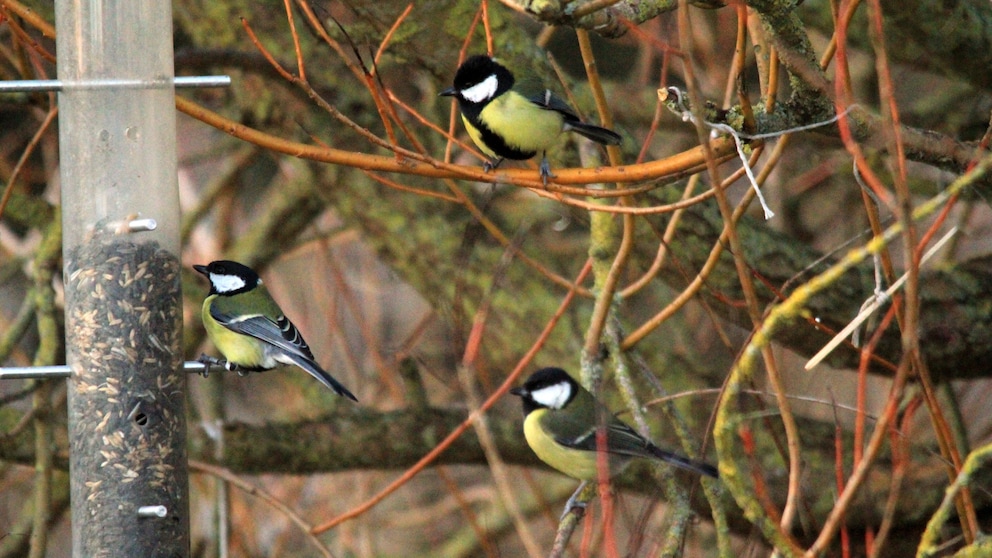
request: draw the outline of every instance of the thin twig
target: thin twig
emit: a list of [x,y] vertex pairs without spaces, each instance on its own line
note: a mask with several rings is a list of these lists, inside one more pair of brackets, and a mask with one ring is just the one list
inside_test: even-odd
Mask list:
[[[702,267],[686,288],[664,308],[628,335],[621,344],[622,349],[627,350],[640,341],[663,323],[691,300],[692,300],[705,284],[706,279],[719,263],[719,259],[726,246],[729,227],[735,224],[743,216],[750,201],[755,194],[755,189],[749,189],[744,195],[730,223],[725,223],[720,236],[714,244]],[[772,152],[770,159],[776,161],[781,157],[788,143],[788,135],[778,142]],[[774,165],[767,165],[758,176],[759,183],[764,182]]]
[[899,429],[892,428],[889,443],[892,450],[892,470],[888,496],[882,516],[882,520],[874,537],[868,554],[869,558],[876,558],[881,555],[888,537],[896,523],[898,504],[907,470],[910,462],[909,449],[910,444],[907,433],[921,403],[920,398],[914,398],[903,412]]
[[395,33],[403,22],[409,15],[412,11],[414,4],[411,2],[397,18],[392,25],[383,38],[377,51],[373,59],[374,68],[376,68],[380,62],[382,56],[388,47]]
[[264,489],[243,480],[226,468],[191,459],[189,463],[190,469],[211,475],[237,487],[246,493],[256,497],[267,503],[285,516],[298,526],[304,534],[322,555],[328,558],[333,558],[331,551],[313,532],[311,524],[276,497]]
[[[810,370],[824,360],[831,352],[854,332],[866,320],[895,294],[903,285],[907,279],[907,275],[903,274],[882,293],[885,296],[874,296],[868,300],[872,301],[862,308],[858,315],[856,316],[804,365],[805,370]],[[937,253],[957,232],[956,228],[949,231],[923,255],[919,262],[921,266]]]
[[0,218],[2,216],[14,189],[14,184],[23,167],[27,162],[44,135],[47,131],[54,120],[58,113],[58,108],[53,106],[46,114],[38,129],[29,141],[22,151],[20,156],[11,171],[0,202]]
[[[880,448],[884,433],[897,408],[909,367],[904,359],[896,374],[885,411],[881,414],[865,454],[865,459],[851,474],[844,492],[840,494],[817,539],[807,552],[807,556],[816,556],[826,548],[842,522],[859,488],[866,478],[869,467]],[[766,342],[781,318],[793,312],[811,296],[834,281],[843,272],[874,254],[901,232],[903,226],[902,222],[898,222],[888,228],[883,235],[872,239],[867,245],[850,253],[846,257],[823,273],[813,278],[794,292],[787,301],[773,309],[767,319],[761,342]],[[960,177],[941,193],[916,207],[912,214],[914,220],[930,214],[944,205],[951,196],[956,195],[987,173],[992,164],[992,157],[986,157],[973,171]],[[725,405],[721,405],[721,413]]]
[[[649,284],[653,282],[664,266],[668,252],[668,248],[674,237],[684,211],[680,209],[674,212],[666,227],[658,246],[658,250],[654,259],[648,269],[637,279],[633,281],[622,289],[619,294],[620,298],[626,299],[636,293]],[[693,175],[688,181],[682,195],[682,200],[690,197],[694,189],[699,184],[700,175]]]
[[[488,0],[482,0],[480,6],[481,20],[483,24],[485,35],[487,49],[487,53],[490,57],[495,55],[494,40],[490,22],[489,9],[489,4]],[[466,35],[467,39],[471,37],[471,33]]]
[[[539,558],[542,553],[521,509],[516,494],[516,490],[497,448],[484,413],[479,413],[479,419],[473,422],[473,428],[485,455],[500,498],[511,518],[522,544],[531,558]],[[458,376],[470,408],[474,412],[481,405],[473,363],[478,344],[467,343],[465,357],[458,367]],[[470,338],[481,339],[481,332],[484,328],[488,304],[483,303],[476,314]],[[494,293],[491,288],[487,299],[491,300]]]
[[[312,529],[313,533],[318,534],[349,520],[362,515],[405,484],[441,454],[477,420],[480,414],[488,411],[510,388],[544,344],[572,301],[576,293],[574,289],[566,294],[557,312],[551,318],[535,342],[497,390],[475,411],[426,455],[396,479],[371,498],[350,510]],[[585,279],[590,267],[588,261],[577,277],[574,283],[579,284]]]
[[[13,30],[15,35],[20,42],[29,46],[31,50],[39,55],[50,63],[56,63],[56,56],[47,50],[25,31],[21,26],[16,19],[7,17],[5,20],[6,24]],[[5,3],[0,5],[0,9],[7,13],[6,8],[11,7]],[[23,12],[12,10],[21,18]],[[33,19],[29,22],[34,25],[39,19]]]
[[295,56],[297,60],[298,72],[299,78],[306,83],[307,80],[303,55],[299,37],[296,27],[291,5],[291,0],[284,0],[284,5],[291,36],[293,40]]
[[34,412],[35,460],[35,480],[33,486],[33,498],[34,506],[28,558],[45,558],[48,542],[48,525],[52,511],[52,478],[53,472],[52,453],[53,443],[51,401],[52,381],[36,380],[40,384],[33,395],[32,408]]
[[[584,508],[576,507],[571,510],[563,517],[558,526],[555,539],[549,554],[549,558],[559,558],[564,555],[572,535],[575,529],[584,516],[591,517]],[[596,483],[588,483],[584,488],[583,492],[577,498],[578,501],[589,502],[594,496],[597,489]],[[587,545],[583,543],[582,547],[585,548]]]

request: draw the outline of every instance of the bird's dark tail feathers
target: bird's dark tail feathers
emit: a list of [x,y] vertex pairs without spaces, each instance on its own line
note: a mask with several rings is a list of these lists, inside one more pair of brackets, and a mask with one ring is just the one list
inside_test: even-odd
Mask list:
[[719,478],[719,474],[717,468],[709,464],[699,461],[693,460],[684,456],[671,452],[650,444],[648,449],[653,456],[672,465],[707,476],[714,478]]
[[569,121],[565,123],[565,130],[569,131],[573,131],[595,142],[606,145],[620,145],[622,142],[622,137],[615,132],[606,128],[582,122],[577,122]]
[[293,360],[302,368],[327,387],[331,389],[337,394],[348,398],[358,403],[356,396],[314,362],[304,358],[294,358]]

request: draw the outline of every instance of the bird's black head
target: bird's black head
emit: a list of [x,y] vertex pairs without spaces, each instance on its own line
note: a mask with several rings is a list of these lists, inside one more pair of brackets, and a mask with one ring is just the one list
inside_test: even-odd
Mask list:
[[249,291],[257,287],[262,281],[256,272],[241,263],[227,260],[218,260],[206,265],[194,265],[193,269],[209,278],[211,285],[210,294],[217,294],[227,296]]
[[539,370],[532,374],[521,387],[511,389],[509,393],[521,397],[523,408],[525,415],[535,410],[543,408],[557,410],[564,408],[573,400],[581,388],[577,382],[566,372],[560,368],[548,367]]
[[496,97],[510,90],[514,84],[515,80],[510,70],[500,64],[490,57],[485,55],[474,55],[463,62],[456,73],[452,87],[441,92],[441,96],[455,96],[463,107],[475,105],[483,106]]

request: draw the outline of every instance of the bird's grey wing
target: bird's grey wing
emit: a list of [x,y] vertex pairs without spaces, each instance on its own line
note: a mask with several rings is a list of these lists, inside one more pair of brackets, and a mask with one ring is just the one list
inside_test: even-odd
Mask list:
[[[570,448],[588,451],[596,451],[600,449],[597,445],[597,436],[598,426],[590,426],[584,421],[573,419],[569,413],[546,413],[547,428],[551,431],[556,433],[555,440],[562,445]],[[645,447],[647,442],[628,426],[606,414],[607,452],[625,455],[646,455]]]
[[[607,444],[607,452],[625,459],[631,457],[642,457],[658,459],[684,469],[715,478],[719,476],[717,469],[713,466],[658,447],[639,434],[628,425],[613,417],[606,426]],[[599,449],[596,436],[597,428],[585,430],[581,435],[556,437],[557,441],[563,445],[577,449],[589,451],[595,451]]]
[[315,360],[309,347],[297,329],[285,316],[281,315],[274,321],[262,315],[238,316],[223,313],[212,307],[211,314],[220,324],[234,332],[250,336],[269,344],[291,356],[300,357],[311,361]]
[[297,329],[285,316],[281,315],[274,321],[262,315],[242,316],[227,315],[212,310],[211,315],[222,325],[235,332],[256,338],[272,346],[283,353],[291,361],[303,369],[338,394],[358,402],[356,396],[335,379],[318,364],[309,347]]
[[651,451],[652,443],[638,433],[631,427],[618,419],[613,419],[607,426],[607,434],[609,442],[609,452],[617,454],[631,456],[640,456],[644,457],[654,455]]
[[[606,452],[619,455],[644,457],[652,455],[648,448],[650,443],[628,426],[622,423],[611,422],[605,426],[607,439]],[[578,449],[593,451],[599,450],[596,433],[599,428],[591,428],[580,435],[567,440],[558,440],[564,445]]]
[[544,90],[528,96],[529,100],[540,107],[558,112],[565,116],[566,121],[578,121],[580,120],[574,109],[563,100],[548,89]]
[[591,140],[604,145],[622,145],[623,137],[609,129],[582,121],[574,110],[563,100],[556,96],[549,90],[545,90],[544,92],[527,97],[530,101],[547,110],[555,111],[564,117],[564,131],[573,131]]

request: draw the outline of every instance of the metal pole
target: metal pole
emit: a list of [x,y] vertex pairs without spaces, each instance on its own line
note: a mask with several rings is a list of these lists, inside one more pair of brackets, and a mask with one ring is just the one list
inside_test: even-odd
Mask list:
[[[49,366],[9,367],[0,368],[0,380],[46,379],[65,379],[71,377],[71,368],[67,365],[51,365]],[[224,370],[224,367],[214,366],[208,366],[201,362],[197,361],[187,361],[182,364],[183,370],[187,373],[195,373],[205,375],[213,370]]]
[[[0,93],[46,92],[51,91],[63,91],[67,85],[60,80],[9,80],[0,82]],[[175,77],[173,81],[175,88],[200,88],[225,87],[231,84],[231,78],[227,76],[188,76],[186,77]],[[75,88],[104,88],[108,87],[121,88],[144,88],[161,85],[154,80],[145,80],[107,79],[105,80],[96,80],[88,83],[77,81],[72,84]]]
[[71,371],[68,390],[73,546],[73,557],[121,556],[188,557],[190,552],[185,410],[186,375],[182,370],[180,265],[171,6],[169,0],[56,0],[58,78],[62,86],[59,96],[60,163],[64,238],[67,361]]

